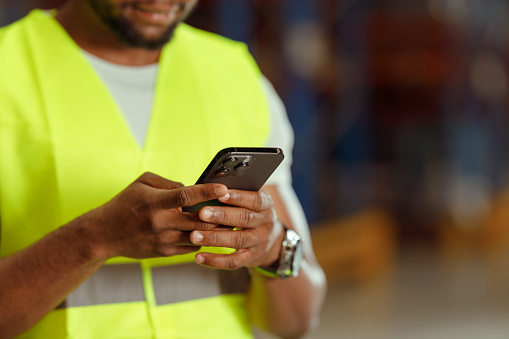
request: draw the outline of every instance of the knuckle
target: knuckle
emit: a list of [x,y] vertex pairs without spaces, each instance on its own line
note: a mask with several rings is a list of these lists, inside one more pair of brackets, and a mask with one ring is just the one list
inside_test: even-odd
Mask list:
[[148,186],[152,186],[151,184],[158,176],[153,173],[149,172],[145,172],[134,181]]
[[204,189],[200,191],[201,195],[201,198],[204,200],[209,200],[215,197],[216,191],[217,188],[214,186],[207,186],[206,189]]
[[225,266],[227,269],[232,270],[236,270],[241,268],[243,266],[238,261],[232,258],[228,258],[226,261]]
[[253,203],[255,210],[259,210],[263,208],[264,204],[264,203],[265,198],[263,197],[267,195],[263,192],[258,193],[260,194],[255,195],[255,197]]
[[157,218],[158,219],[156,215],[155,217],[151,217],[147,223],[147,228],[149,233],[153,235],[154,235],[156,241],[158,240],[161,235],[160,236],[159,231],[164,227],[158,222]]
[[153,247],[157,250],[159,247],[163,246],[166,242],[166,237],[165,237],[163,232],[157,232],[156,230],[152,230],[151,240],[153,244]]
[[274,204],[272,197],[270,194],[264,191],[261,191],[261,208],[267,209],[272,207]]
[[269,217],[271,222],[275,224],[275,223],[279,222],[278,216],[276,211],[273,207],[272,209],[270,209]]
[[192,205],[192,199],[190,194],[187,190],[183,189],[181,190],[179,190],[176,197],[177,203],[180,206],[188,206]]
[[205,201],[213,199],[214,186],[207,184],[203,184],[205,185],[198,185],[194,186],[196,190],[196,194],[200,201]]
[[216,232],[212,232],[209,237],[209,241],[211,246],[214,246],[218,244],[220,240],[220,237],[218,233]]
[[159,243],[158,243],[154,245],[153,250],[153,251],[155,255],[160,257],[164,257],[169,255],[167,247]]
[[195,224],[195,229],[197,230],[204,231],[211,230],[215,225],[210,223],[204,222],[199,222]]
[[157,210],[159,211],[154,211],[149,217],[149,226],[151,233],[155,234],[155,233],[164,231],[170,228],[170,221],[171,215],[172,214],[167,211],[163,210]]
[[182,188],[186,186],[182,183],[180,182],[171,182],[172,187],[175,188]]
[[235,247],[238,248],[246,248],[248,245],[248,238],[245,233],[244,233],[241,231],[239,231],[236,238],[235,239]]
[[156,204],[153,202],[146,199],[143,199],[142,201],[131,209],[133,216],[138,219],[144,220],[148,220],[149,226],[151,229],[154,225],[154,219],[153,217],[157,208]]
[[253,214],[247,210],[241,210],[239,216],[239,221],[238,219],[239,226],[245,226],[249,225],[253,217]]
[[151,240],[155,247],[162,243],[163,239],[162,238],[162,234],[153,228],[150,230],[151,236]]
[[149,179],[153,177],[153,174],[152,173],[147,171],[148,172],[144,172],[143,174],[138,177],[137,181],[142,181],[142,182],[147,179]]
[[270,194],[265,192],[264,194],[265,194],[266,203],[268,207],[272,207],[274,206],[274,202],[273,198]]

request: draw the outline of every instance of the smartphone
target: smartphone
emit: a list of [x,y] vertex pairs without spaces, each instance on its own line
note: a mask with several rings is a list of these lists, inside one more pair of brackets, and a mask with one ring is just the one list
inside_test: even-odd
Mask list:
[[[239,147],[237,148],[226,148],[218,152],[209,164],[196,182],[196,184],[213,183],[218,183],[223,184],[230,189],[234,189],[252,191],[258,191],[265,183],[283,160],[284,156],[282,149],[278,148],[249,148]],[[182,208],[186,212],[196,212],[205,206],[220,206],[224,204],[215,199],[191,206]]]

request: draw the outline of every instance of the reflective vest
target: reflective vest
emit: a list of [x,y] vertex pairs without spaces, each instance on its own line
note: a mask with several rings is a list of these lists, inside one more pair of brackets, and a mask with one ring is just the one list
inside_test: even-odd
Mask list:
[[[7,256],[35,242],[46,234],[76,217],[108,201],[146,170],[173,180],[192,185],[215,153],[226,146],[264,146],[270,127],[266,100],[260,85],[260,73],[244,45],[183,25],[179,26],[172,41],[163,49],[150,125],[144,149],[140,149],[114,100],[79,48],[60,25],[46,12],[35,10],[25,18],[0,30],[0,256]],[[21,338],[81,339],[134,338],[237,338],[252,337],[245,307],[245,290],[250,280],[245,271],[226,271],[204,268],[194,263],[194,254],[137,261],[125,258],[112,259],[79,287],[59,306]]]

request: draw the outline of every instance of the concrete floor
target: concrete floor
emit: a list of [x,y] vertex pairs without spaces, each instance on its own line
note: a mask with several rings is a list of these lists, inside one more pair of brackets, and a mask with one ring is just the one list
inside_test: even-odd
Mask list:
[[[422,249],[405,250],[399,255],[394,270],[386,276],[370,282],[330,286],[326,302],[321,317],[321,323],[318,329],[304,339],[334,339],[339,338],[358,339],[509,339],[509,260],[499,257],[488,259],[471,256],[447,260],[430,250]],[[274,337],[258,333],[257,338],[268,339]]]

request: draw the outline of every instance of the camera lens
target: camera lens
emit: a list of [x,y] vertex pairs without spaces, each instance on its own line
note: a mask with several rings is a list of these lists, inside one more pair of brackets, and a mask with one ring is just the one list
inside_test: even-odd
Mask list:
[[237,158],[233,157],[231,157],[227,159],[223,162],[222,166],[223,165],[225,167],[230,167],[230,168],[237,163]]
[[234,168],[234,169],[237,174],[240,175],[244,174],[245,173],[249,170],[249,163],[247,162],[243,162],[239,164]]
[[230,175],[231,170],[229,168],[221,167],[214,173],[215,177],[225,177],[229,175]]

